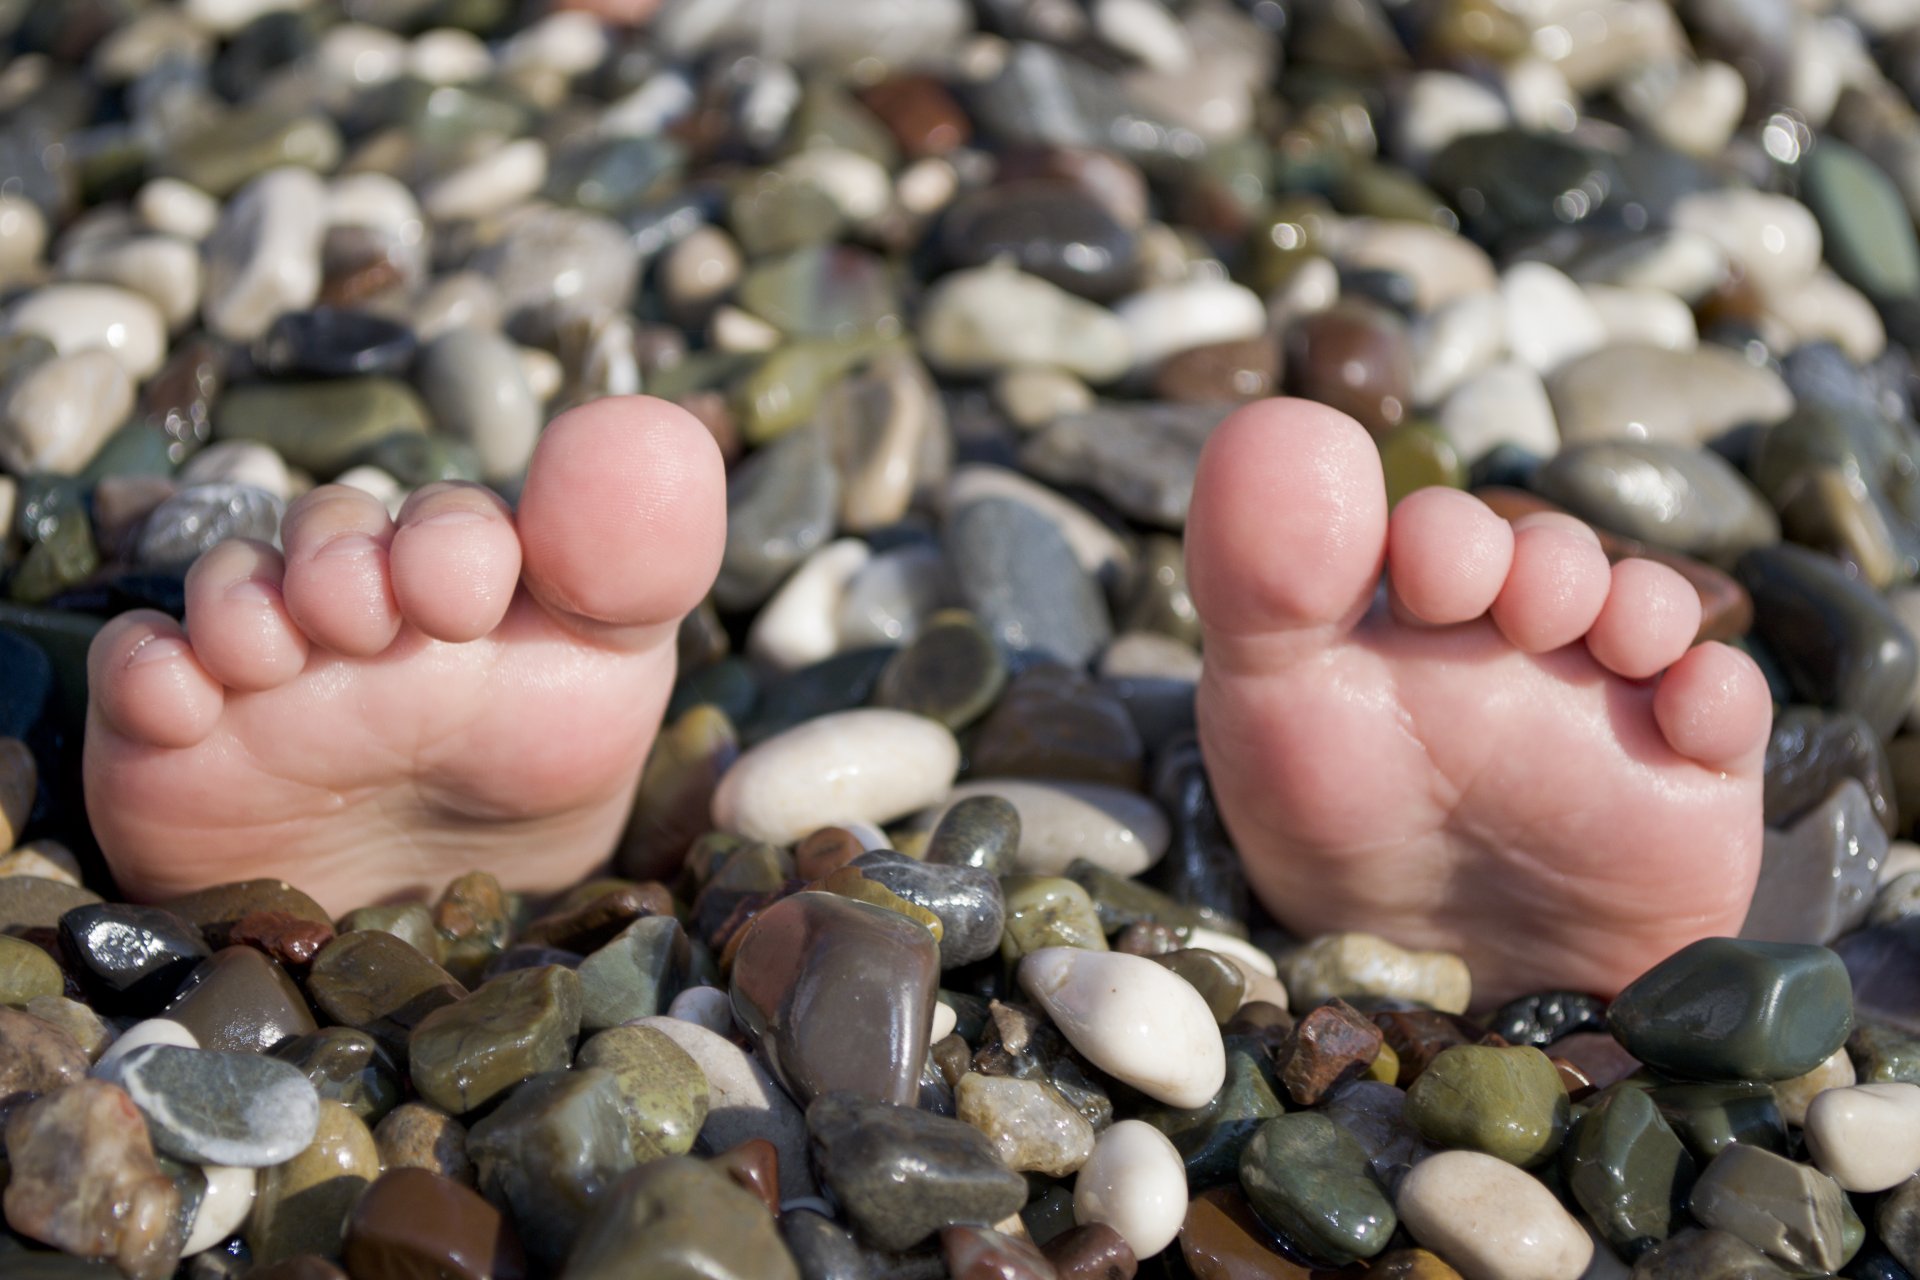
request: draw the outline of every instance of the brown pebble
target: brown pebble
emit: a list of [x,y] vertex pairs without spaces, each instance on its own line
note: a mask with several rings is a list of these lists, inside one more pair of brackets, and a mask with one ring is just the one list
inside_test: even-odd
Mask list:
[[1183,1257],[1195,1280],[1310,1280],[1312,1269],[1292,1262],[1277,1251],[1267,1229],[1261,1224],[1237,1187],[1227,1186],[1207,1190],[1191,1202],[1178,1239]]
[[1345,1001],[1335,998],[1301,1016],[1290,1037],[1275,1050],[1275,1068],[1293,1101],[1302,1106],[1313,1106],[1323,1100],[1335,1087],[1364,1073],[1380,1052],[1385,1039],[1381,1029]]
[[405,1167],[386,1171],[359,1197],[348,1218],[342,1257],[354,1280],[412,1280],[431,1276],[439,1280],[519,1280],[526,1275],[526,1259],[516,1235],[499,1210],[473,1190],[427,1170]]
[[930,1052],[933,1060],[949,1087],[957,1086],[960,1079],[973,1069],[973,1050],[958,1033],[947,1036],[932,1046]]
[[1570,1061],[1561,1057],[1549,1058],[1555,1067],[1563,1084],[1567,1090],[1570,1102],[1579,1103],[1596,1091],[1592,1083],[1582,1071]]
[[1084,673],[1056,663],[1042,662],[1027,668],[1011,681],[978,730],[972,746],[969,769],[979,777],[1038,777],[1098,783],[1136,790],[1142,781],[1143,744],[1126,706],[1113,692]]
[[0,1101],[14,1096],[47,1094],[86,1077],[90,1064],[85,1050],[63,1028],[8,1007],[0,1005]]
[[794,847],[793,854],[796,877],[810,882],[820,880],[848,865],[865,852],[864,846],[851,832],[839,827],[823,827],[805,836]]
[[985,1227],[957,1225],[943,1228],[940,1233],[942,1252],[951,1280],[1059,1280],[1059,1273],[1054,1264],[1030,1243]]
[[965,145],[971,138],[971,123],[967,114],[943,83],[929,75],[906,75],[885,80],[862,91],[858,97],[888,127],[902,151],[914,158],[943,155]]
[[1384,1034],[1386,1044],[1393,1049],[1399,1059],[1400,1067],[1396,1083],[1403,1089],[1410,1086],[1438,1054],[1451,1047],[1482,1042],[1483,1032],[1464,1019],[1430,1010],[1397,1010],[1378,1012],[1372,1015],[1372,1021]]
[[1187,403],[1236,403],[1275,395],[1281,376],[1280,347],[1271,337],[1262,337],[1209,344],[1178,352],[1162,362],[1154,377],[1153,390],[1156,398]]
[[672,913],[671,893],[662,885],[650,882],[621,886],[601,894],[572,909],[543,916],[529,925],[519,938],[520,944],[552,947],[585,955],[597,950],[642,916]]
[[1288,368],[1296,394],[1325,403],[1354,417],[1377,438],[1385,436],[1404,421],[1411,407],[1413,364],[1407,324],[1383,307],[1352,299],[1297,321],[1289,333]]
[[251,947],[227,946],[201,962],[192,971],[163,1015],[189,1028],[202,1049],[241,1052],[265,1052],[282,1041],[317,1030],[317,1024],[298,986],[278,963]]
[[1169,954],[1186,946],[1176,929],[1158,921],[1138,921],[1127,926],[1113,941],[1112,949],[1124,953],[1150,958]]
[[1609,1032],[1576,1032],[1552,1042],[1554,1056],[1563,1059],[1588,1080],[1594,1090],[1604,1089],[1641,1069],[1642,1064],[1627,1051]]
[[303,919],[283,911],[257,911],[247,915],[233,925],[229,937],[232,944],[254,947],[286,967],[303,970],[335,935],[331,925]]
[[734,1183],[751,1192],[767,1206],[769,1212],[777,1218],[780,1212],[778,1151],[768,1139],[754,1138],[745,1141],[710,1159],[709,1163],[725,1172]]
[[16,1232],[80,1257],[109,1260],[132,1280],[162,1280],[173,1273],[184,1241],[179,1221],[179,1190],[156,1162],[144,1118],[124,1091],[103,1081],[83,1079],[10,1111],[4,1133],[11,1174],[4,1195],[5,1222]]
[[331,926],[331,917],[313,898],[283,880],[259,879],[215,886],[168,900],[158,904],[199,928],[209,944],[217,950],[228,945],[232,926],[245,917],[259,911],[281,911],[302,919]]
[[475,1171],[467,1152],[467,1130],[460,1121],[428,1103],[412,1100],[395,1108],[382,1118],[373,1133],[383,1169],[418,1168],[440,1175],[464,1186],[475,1185]]
[[1073,1227],[1050,1241],[1044,1251],[1057,1270],[1061,1280],[1132,1280],[1138,1269],[1137,1259],[1125,1240],[1114,1228],[1102,1223]]

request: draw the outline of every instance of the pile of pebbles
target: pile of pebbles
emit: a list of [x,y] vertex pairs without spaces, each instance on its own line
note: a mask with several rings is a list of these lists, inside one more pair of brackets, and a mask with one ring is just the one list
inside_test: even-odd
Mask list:
[[[1920,441],[1911,350],[1920,334],[1920,4],[1912,0],[666,0],[557,12],[500,0],[0,0],[0,1204],[0,1275],[372,1280],[419,1275],[841,1280],[1381,1276],[1717,1278],[1920,1273],[1920,846]],[[1392,490],[1472,485],[1508,514],[1554,504],[1687,574],[1706,604],[1703,632],[1752,651],[1781,703],[1768,758],[1766,868],[1744,940],[1705,941],[1656,967],[1613,1003],[1547,991],[1476,1018],[1467,967],[1357,933],[1296,943],[1250,906],[1191,732],[1199,637],[1179,547],[1199,445],[1232,405],[1285,389],[1339,406],[1376,434]],[[474,872],[432,904],[364,906],[336,920],[287,883],[252,880],[142,907],[112,901],[75,783],[87,639],[116,611],[180,608],[184,566],[224,536],[272,537],[291,497],[331,480],[398,502],[431,479],[481,479],[511,498],[543,421],[570,404],[644,389],[707,423],[730,463],[728,549],[713,596],[681,631],[681,679],[610,877],[534,904]],[[822,808],[821,771],[851,761],[871,784]]]

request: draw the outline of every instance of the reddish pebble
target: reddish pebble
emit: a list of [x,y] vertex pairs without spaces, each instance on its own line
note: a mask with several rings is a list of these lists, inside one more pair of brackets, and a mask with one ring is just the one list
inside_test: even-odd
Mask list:
[[839,827],[825,827],[808,834],[794,848],[795,875],[808,882],[819,880],[848,865],[865,852],[864,846],[851,832]]
[[233,925],[230,937],[231,944],[249,946],[292,968],[304,968],[335,935],[331,926],[304,919],[284,911],[267,910],[249,913]]
[[1385,1037],[1379,1028],[1345,1001],[1336,998],[1308,1012],[1298,1021],[1291,1036],[1275,1050],[1275,1067],[1290,1096],[1299,1105],[1312,1106],[1324,1099],[1336,1086],[1360,1075],[1378,1056]]
[[1073,1228],[1056,1237],[1046,1245],[1045,1252],[1062,1280],[1132,1280],[1138,1269],[1138,1262],[1124,1238],[1113,1228],[1105,1224],[1091,1224]]
[[889,128],[902,151],[915,158],[946,154],[966,144],[971,138],[971,121],[945,85],[931,76],[912,75],[889,79],[861,92],[860,99]]
[[1059,1273],[1054,1264],[1027,1242],[988,1228],[971,1226],[950,1226],[940,1232],[943,1253],[951,1280],[1059,1280]]
[[473,1190],[424,1169],[403,1167],[386,1171],[359,1197],[347,1221],[343,1259],[355,1280],[410,1280],[431,1275],[446,1280],[523,1280],[527,1267],[519,1241],[498,1209]]
[[754,1138],[741,1143],[710,1159],[709,1163],[722,1170],[733,1182],[752,1193],[764,1203],[772,1215],[777,1218],[780,1212],[778,1150],[768,1139]]

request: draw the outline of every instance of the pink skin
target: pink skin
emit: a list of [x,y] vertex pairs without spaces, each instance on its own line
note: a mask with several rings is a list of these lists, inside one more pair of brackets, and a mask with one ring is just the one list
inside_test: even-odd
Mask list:
[[1609,566],[1591,530],[1566,516],[1532,516],[1509,525],[1471,496],[1438,488],[1410,495],[1388,516],[1377,449],[1358,423],[1323,405],[1278,399],[1240,409],[1211,437],[1200,464],[1186,541],[1192,592],[1205,625],[1206,664],[1198,695],[1202,747],[1221,809],[1256,893],[1277,919],[1303,935],[1362,929],[1411,947],[1456,950],[1469,961],[1480,1006],[1546,987],[1612,994],[1657,961],[1700,937],[1738,933],[1758,874],[1762,833],[1762,764],[1771,708],[1764,679],[1749,658],[1722,644],[1691,645],[1701,617],[1697,596],[1675,572],[1646,560]]
[[705,593],[719,567],[724,525],[724,467],[709,434],[687,413],[660,401],[637,397],[599,401],[556,418],[539,442],[517,516],[480,486],[437,483],[414,494],[395,521],[367,494],[326,485],[296,501],[283,524],[284,556],[262,543],[231,541],[202,556],[188,576],[186,628],[146,610],[115,618],[93,644],[85,765],[90,817],[123,891],[149,901],[222,881],[277,875],[293,881],[331,910],[432,893],[474,866],[493,870],[509,888],[552,889],[583,879],[605,860],[619,832],[673,680],[676,623]]

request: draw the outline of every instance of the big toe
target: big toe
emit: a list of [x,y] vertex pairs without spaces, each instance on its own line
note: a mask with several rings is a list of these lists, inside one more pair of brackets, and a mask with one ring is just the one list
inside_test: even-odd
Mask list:
[[1272,399],[1238,409],[1210,436],[1199,463],[1186,537],[1188,572],[1195,605],[1207,629],[1210,655],[1221,642],[1285,635],[1323,637],[1350,629],[1368,609],[1377,586],[1385,554],[1388,509],[1377,445],[1356,421],[1333,408],[1300,399]]
[[710,434],[690,413],[650,396],[605,398],[567,411],[549,424],[537,447],[521,495],[518,518],[526,584],[543,605],[572,623],[613,634],[673,623],[698,603],[718,572],[724,537],[724,465]]

